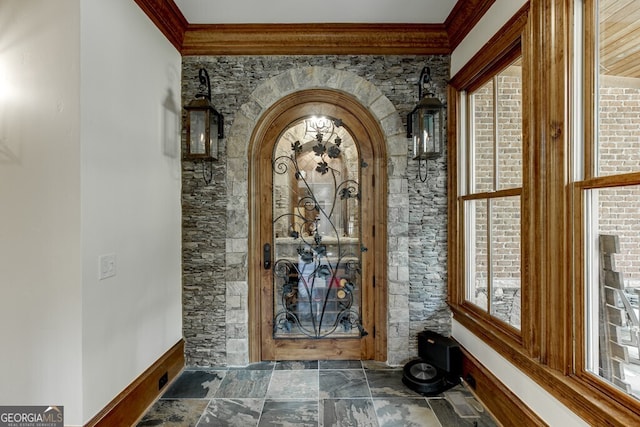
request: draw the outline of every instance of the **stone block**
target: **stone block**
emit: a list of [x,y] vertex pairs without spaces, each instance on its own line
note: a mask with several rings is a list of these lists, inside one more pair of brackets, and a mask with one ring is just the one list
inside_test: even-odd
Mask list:
[[388,265],[387,268],[387,277],[389,282],[396,281],[398,281],[398,266],[394,266]]
[[227,324],[228,323],[241,324],[246,324],[248,320],[248,311],[246,310],[228,310],[227,312],[226,319]]
[[248,243],[247,239],[243,238],[227,238],[226,241],[226,248],[227,252],[233,252],[246,253],[248,250]]
[[406,307],[390,309],[389,308],[388,313],[389,323],[396,323],[409,322],[410,319],[407,305]]
[[406,177],[407,173],[407,159],[406,154],[402,156],[394,155],[390,155],[387,160],[388,166],[387,165],[388,177],[397,177],[399,178]]
[[240,353],[228,353],[226,356],[226,365],[230,367],[243,367],[249,365],[248,352],[242,352]]
[[227,352],[228,354],[235,353],[244,353],[248,351],[248,340],[244,339],[230,339],[228,340],[227,341]]
[[246,158],[227,158],[227,179],[230,181],[247,181],[247,162]]
[[226,255],[226,265],[235,268],[239,267],[237,266],[243,267],[247,265],[247,252],[227,252]]
[[375,85],[368,81],[364,80],[360,80],[357,84],[353,93],[356,97],[365,107],[369,107],[378,99],[384,95]]
[[226,305],[228,310],[236,310],[244,308],[241,303],[242,301],[241,297],[239,295],[235,295],[233,296],[227,296],[226,299]]
[[246,296],[248,293],[248,287],[246,281],[228,281],[226,285],[227,285],[226,292],[227,295],[233,295]]
[[[375,116],[381,118],[383,123],[390,118],[394,120],[396,119],[401,122],[400,118],[395,107],[391,101],[381,93],[369,106],[370,110],[374,113]],[[385,130],[385,135],[393,135],[398,132],[392,131],[387,131],[392,128],[387,128],[383,126]]]
[[281,98],[284,96],[290,94],[294,87],[292,73],[286,72],[278,75],[272,79],[275,93],[273,94],[276,100]]
[[[406,165],[409,148],[410,140],[406,136],[406,130],[401,122],[400,126],[396,125],[396,131],[388,135],[388,155],[392,158],[396,158],[400,161],[404,161]],[[403,175],[398,175],[399,178]]]
[[410,290],[409,284],[408,282],[396,281],[389,281],[388,286],[388,291],[389,295],[408,295]]
[[402,288],[409,288],[410,276],[409,272],[410,268],[408,264],[401,264],[396,266],[396,277],[395,282],[404,284],[406,285]]
[[279,99],[280,93],[274,85],[272,80],[268,80],[261,85],[252,92],[251,95],[252,100],[261,106],[264,111],[266,109]]
[[[402,120],[396,112],[395,114],[390,114],[383,118],[381,122],[382,127],[384,131],[387,135],[395,136],[406,135],[406,131],[403,125]],[[406,142],[406,138],[404,141]]]

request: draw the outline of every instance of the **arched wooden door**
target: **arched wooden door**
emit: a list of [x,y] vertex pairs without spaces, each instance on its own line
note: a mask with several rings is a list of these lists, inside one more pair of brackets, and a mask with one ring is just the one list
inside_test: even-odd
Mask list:
[[379,127],[367,111],[351,98],[338,92],[326,90],[309,90],[296,93],[285,98],[267,112],[256,128],[252,139],[251,190],[250,285],[253,291],[252,336],[260,360],[371,359],[386,359],[386,340],[381,325],[386,328],[385,243],[386,185],[382,138]]

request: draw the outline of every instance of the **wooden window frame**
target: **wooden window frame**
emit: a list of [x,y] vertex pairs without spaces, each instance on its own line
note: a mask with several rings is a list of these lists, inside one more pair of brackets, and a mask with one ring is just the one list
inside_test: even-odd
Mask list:
[[[592,138],[593,128],[586,125],[583,136],[572,134],[575,114],[583,114],[585,122],[593,121],[593,112],[586,108],[584,112],[572,109],[576,87],[574,78],[584,78],[582,97],[586,105],[592,102],[588,88],[592,87],[594,75],[577,76],[574,72],[574,18],[579,2],[575,0],[531,0],[509,21],[496,34],[451,80],[448,94],[449,232],[449,303],[456,321],[471,332],[590,425],[636,425],[640,416],[640,405],[634,399],[581,371],[583,352],[579,350],[583,295],[579,289],[583,262],[581,229],[581,191],[597,182],[588,179],[580,183],[572,183],[570,163],[573,139],[579,137]],[[486,321],[465,305],[464,258],[461,248],[462,231],[458,172],[459,166],[458,137],[465,124],[460,114],[462,94],[504,64],[503,59],[516,42],[522,45],[523,108],[523,212],[522,247],[522,324],[520,340],[495,323]],[[583,56],[590,58],[589,34],[591,30],[587,30]],[[586,145],[584,156],[593,155]],[[586,10],[586,22],[594,11]],[[596,2],[584,0],[588,8]]]
[[573,246],[574,271],[576,295],[575,334],[575,375],[578,381],[624,411],[635,415],[636,423],[640,414],[640,404],[639,400],[613,386],[587,370],[586,361],[586,318],[588,314],[586,308],[587,303],[585,270],[586,262],[584,254],[586,243],[584,238],[587,226],[585,219],[585,193],[590,190],[605,189],[627,186],[640,186],[640,172],[625,172],[614,175],[599,175],[595,169],[597,155],[595,148],[598,137],[597,129],[599,92],[598,81],[598,70],[600,65],[597,59],[598,19],[598,2],[585,0],[583,4],[583,47],[582,68],[584,73],[581,84],[583,105],[576,108],[582,107],[582,123],[583,140],[574,142],[582,146],[582,176],[572,183],[572,219],[573,235],[577,236]]
[[[471,158],[470,150],[471,130],[471,116],[474,112],[470,100],[474,93],[490,81],[494,79],[494,86],[496,77],[522,55],[521,43],[519,37],[507,46],[507,50],[496,53],[494,63],[472,79],[468,83],[461,92],[461,96],[465,97],[466,110],[461,112],[461,120],[465,120],[468,129],[465,139],[465,158]],[[468,300],[466,296],[468,283],[465,278],[461,277],[460,288],[456,305],[473,319],[474,323],[480,323],[485,330],[488,323],[499,330],[501,334],[521,344],[523,342],[520,330],[497,318],[492,312],[491,302],[493,289],[488,285],[488,305],[486,309],[479,307]],[[527,209],[522,202],[524,189],[521,183],[520,187],[500,189],[496,188],[491,191],[477,191],[467,188],[464,194],[458,195],[459,229],[464,233],[466,219],[463,214],[465,201],[484,201],[488,203],[494,200],[517,196],[521,201],[521,232],[528,219]],[[468,250],[465,239],[459,239],[457,247],[462,258]],[[458,270],[462,275],[467,276],[467,269],[462,261]],[[469,164],[460,165],[466,169],[465,177],[468,181]],[[522,274],[523,269],[521,265],[521,284],[525,279]],[[494,126],[498,126],[497,121],[499,117],[494,117]],[[491,235],[491,228],[487,227],[488,238]],[[526,138],[522,137],[524,151]],[[521,293],[527,292],[521,286]],[[488,284],[493,281],[488,276]],[[524,259],[523,253],[520,259]],[[524,320],[528,316],[523,316]],[[466,186],[470,185],[467,181]],[[494,180],[498,177],[494,176]]]
[[[525,134],[528,107],[523,101],[523,174],[522,187],[517,189],[504,189],[488,194],[460,194],[459,177],[456,170],[460,160],[458,148],[458,134],[457,123],[464,121],[464,128],[468,127],[468,111],[461,111],[462,98],[468,99],[468,95],[482,86],[510,65],[521,55],[524,61],[523,37],[526,29],[528,10],[526,6],[499,31],[497,36],[490,40],[480,52],[451,80],[449,92],[450,142],[449,158],[450,174],[449,234],[451,238],[449,258],[449,304],[456,320],[468,329],[488,342],[505,343],[510,347],[517,348],[527,354],[532,354],[527,344],[533,341],[530,339],[529,308],[524,304],[531,299],[527,297],[528,269],[521,265],[522,324],[519,330],[492,316],[490,308],[486,311],[466,300],[466,288],[464,260],[464,229],[463,206],[464,202],[482,196],[483,200],[490,200],[497,196],[518,195],[521,199],[521,221],[522,261],[529,249],[524,247],[525,235],[531,228],[527,225],[530,221],[527,197],[527,191],[529,169],[526,165],[530,156],[525,152],[528,138]],[[524,72],[525,68],[523,62],[523,96],[527,90]]]

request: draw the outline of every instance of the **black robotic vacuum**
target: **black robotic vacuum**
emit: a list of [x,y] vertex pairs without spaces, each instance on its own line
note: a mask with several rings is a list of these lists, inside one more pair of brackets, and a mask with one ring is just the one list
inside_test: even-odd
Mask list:
[[414,359],[405,365],[403,369],[403,376],[402,380],[405,385],[416,392],[427,395],[438,394],[447,389],[446,379],[444,373],[438,370],[437,368],[421,359]]
[[462,372],[462,355],[458,344],[452,339],[430,331],[425,331],[418,334],[418,348],[420,357],[409,362],[403,367],[403,383],[412,390],[424,395],[437,395],[460,383],[460,376]]

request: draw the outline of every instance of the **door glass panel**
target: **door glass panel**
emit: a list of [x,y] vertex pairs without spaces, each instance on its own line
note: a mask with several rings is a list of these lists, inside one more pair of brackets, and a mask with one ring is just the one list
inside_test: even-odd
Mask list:
[[280,137],[275,147],[273,157],[273,231],[274,253],[273,280],[274,338],[352,338],[367,335],[361,324],[361,254],[363,250],[360,238],[360,161],[357,147],[352,136],[339,120],[323,117],[309,117],[292,124]]

